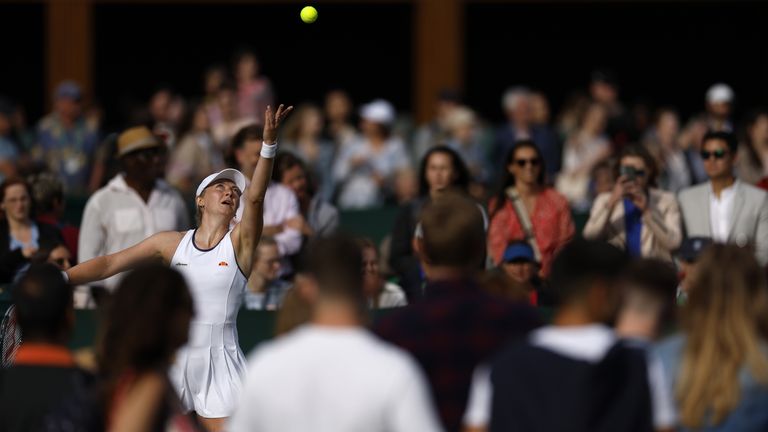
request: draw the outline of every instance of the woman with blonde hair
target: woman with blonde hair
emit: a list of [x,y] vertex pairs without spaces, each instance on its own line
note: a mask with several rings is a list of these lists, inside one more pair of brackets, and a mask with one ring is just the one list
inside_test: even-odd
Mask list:
[[677,423],[681,430],[732,431],[746,432],[768,430],[768,345],[764,337],[768,315],[768,289],[765,272],[757,263],[751,251],[732,245],[713,245],[703,252],[698,271],[693,281],[689,299],[683,313],[682,332],[661,343],[657,350],[662,362],[665,376],[674,396],[673,408],[677,415]]

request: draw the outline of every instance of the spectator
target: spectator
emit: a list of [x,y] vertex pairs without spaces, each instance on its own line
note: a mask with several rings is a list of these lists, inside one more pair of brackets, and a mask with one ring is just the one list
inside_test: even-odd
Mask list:
[[602,104],[593,104],[583,113],[578,131],[567,139],[563,153],[563,164],[562,171],[558,177],[556,183],[558,191],[567,197],[572,206],[577,210],[585,210],[589,209],[588,192],[591,172],[595,166],[611,154],[610,142],[604,134],[606,121],[606,111]]
[[[271,179],[267,188],[264,204],[262,235],[273,237],[277,243],[279,252],[282,259],[281,268],[281,276],[292,273],[292,267],[287,257],[298,253],[302,244],[302,235],[299,229],[292,226],[287,222],[297,219],[300,215],[299,203],[295,194],[291,189]],[[250,125],[239,130],[232,140],[232,148],[238,169],[245,175],[246,179],[252,178],[256,166],[260,158],[263,138],[263,130],[260,126]],[[242,204],[237,212],[236,221],[240,220],[244,206]]]
[[251,356],[239,408],[232,420],[229,430],[234,432],[258,430],[263,431],[353,431],[372,430],[432,432],[440,430],[423,377],[413,360],[400,350],[382,342],[364,329],[365,299],[362,289],[362,259],[359,248],[354,241],[341,237],[319,238],[309,248],[307,265],[296,279],[312,296],[312,318],[310,323],[275,341],[261,346]]
[[703,160],[700,153],[702,141],[704,136],[707,132],[707,125],[704,116],[695,116],[688,121],[679,136],[679,146],[684,153],[687,163],[688,169],[691,175],[692,184],[694,185],[706,182],[708,179]]
[[303,161],[289,152],[277,155],[273,172],[273,180],[291,189],[297,197],[301,217],[288,220],[286,226],[299,230],[304,237],[325,236],[332,234],[339,228],[339,212],[334,206],[322,200],[321,196],[315,190],[316,186]]
[[357,139],[341,150],[333,168],[334,181],[338,183],[339,190],[338,203],[342,209],[362,209],[384,204],[392,192],[395,172],[409,165],[409,160],[402,140],[392,135],[392,127],[395,120],[395,111],[391,104],[383,100],[376,100],[360,108],[362,136]]
[[610,193],[613,189],[615,185],[615,171],[611,160],[605,160],[595,165],[590,175],[591,179],[590,193],[589,195],[592,202],[602,193]]
[[680,210],[674,194],[655,189],[657,172],[654,159],[643,146],[626,146],[620,156],[616,183],[611,193],[604,193],[597,197],[592,208],[589,219],[582,233],[587,238],[607,241],[635,257],[653,257],[672,262],[672,253],[680,244],[682,237]]
[[234,64],[235,78],[237,82],[237,108],[239,117],[249,119],[261,124],[260,114],[266,110],[267,106],[274,105],[274,97],[271,83],[269,79],[260,75],[260,63],[254,52],[244,51],[236,56]]
[[[81,225],[78,253],[78,259],[81,263],[100,256],[114,253],[134,245],[154,234],[164,231],[183,231],[190,227],[188,210],[179,193],[164,181],[157,178],[164,169],[160,155],[167,148],[145,127],[140,126],[125,130],[118,138],[117,153],[122,171],[105,186],[92,195],[86,204]],[[111,290],[117,286],[120,276],[115,276],[104,280],[105,287]]]
[[561,167],[561,160],[560,145],[556,135],[547,125],[534,125],[531,110],[531,94],[528,89],[521,87],[512,87],[505,92],[502,101],[502,107],[508,120],[508,124],[502,127],[497,134],[497,142],[495,148],[494,160],[501,160],[518,141],[527,140],[534,142],[538,148],[548,169],[545,173],[549,181],[553,180]]
[[0,184],[0,209],[5,215],[0,221],[0,284],[6,284],[12,282],[26,270],[32,257],[40,246],[41,242],[60,238],[61,234],[54,226],[35,221],[30,187],[24,180],[16,178],[8,178]]
[[[110,303],[99,333],[98,355],[99,369],[103,382],[106,410],[106,420],[102,430],[118,431],[123,430],[149,431],[156,430],[195,430],[192,420],[183,413],[178,398],[167,376],[176,351],[187,342],[190,322],[194,314],[192,297],[182,275],[164,265],[153,264],[129,273],[119,285]],[[136,311],[141,311],[141,319],[136,319]]]
[[82,115],[82,94],[79,86],[72,81],[64,81],[56,89],[54,111],[40,121],[37,127],[37,141],[31,151],[32,157],[36,160],[45,164],[48,169],[60,177],[68,194],[83,194],[97,189],[102,179],[92,175],[99,170],[96,165],[102,162],[94,160],[93,155],[96,154],[99,137],[98,132]]
[[527,300],[534,306],[542,304],[552,305],[554,301],[553,297],[545,285],[539,274],[540,265],[536,260],[534,250],[526,240],[519,240],[509,244],[505,250],[500,263],[498,267],[518,286],[524,290],[527,296]]
[[51,264],[63,271],[65,271],[72,267],[72,257],[70,252],[64,242],[59,238],[52,238],[41,242],[40,247],[31,258],[30,260],[33,265],[45,263]]
[[13,140],[11,135],[13,127],[12,123],[14,112],[14,107],[10,102],[0,97],[0,183],[6,178],[16,176],[16,164],[19,158],[19,146]]
[[623,146],[638,139],[637,132],[633,130],[631,117],[626,111],[619,98],[619,90],[617,78],[612,71],[606,70],[597,70],[592,73],[589,90],[592,102],[602,107],[604,111],[604,123],[605,135],[611,145],[612,152],[619,152]]
[[757,111],[750,114],[745,130],[744,141],[739,147],[738,156],[736,160],[738,176],[744,182],[750,184],[756,184],[765,177],[768,176],[768,111]]
[[504,250],[510,242],[522,239],[528,240],[535,252],[536,260],[541,263],[541,275],[547,278],[554,255],[573,237],[575,230],[570,210],[565,198],[545,183],[545,163],[537,146],[532,141],[520,141],[510,150],[504,161],[505,170],[499,188],[489,202],[490,226],[488,233],[488,247],[493,262],[497,264],[501,263]]
[[335,89],[326,93],[324,111],[325,109],[326,126],[325,135],[335,144],[336,152],[339,152],[353,141],[357,135],[354,127],[350,119],[353,106],[349,96],[344,90],[339,89]]
[[530,303],[530,293],[527,288],[519,284],[513,279],[501,268],[496,267],[485,271],[478,279],[479,286],[486,292],[493,296],[501,298],[514,303]]
[[683,240],[680,248],[677,252],[677,261],[679,265],[679,284],[677,292],[677,296],[678,304],[685,304],[691,289],[692,281],[695,280],[697,272],[697,262],[702,252],[712,244],[711,238],[702,237],[691,237]]
[[248,281],[245,299],[245,308],[253,310],[276,310],[281,308],[284,298],[291,288],[292,284],[279,278],[281,267],[281,259],[276,241],[270,237],[261,237],[254,258],[253,268]]
[[680,206],[682,210],[687,235],[692,236],[709,237],[720,243],[735,243],[742,246],[750,243],[754,246],[757,258],[761,265],[768,263],[768,193],[738,180],[732,175],[736,158],[737,142],[733,134],[726,132],[708,132],[702,142],[701,156],[710,181],[706,183],[683,190],[679,196]]
[[321,138],[323,119],[321,110],[313,105],[303,105],[299,107],[286,124],[283,135],[283,149],[292,152],[301,158],[311,170],[312,177],[316,182],[320,195],[324,201],[329,201],[333,198],[334,188],[332,169],[335,150],[333,143]]
[[546,95],[540,91],[536,91],[531,93],[530,94],[530,115],[532,124],[536,126],[550,126],[550,106]]
[[418,198],[401,206],[393,227],[391,237],[391,246],[388,262],[399,278],[399,283],[404,289],[411,303],[422,297],[423,274],[419,259],[414,251],[412,242],[423,208],[431,201],[448,192],[468,193],[469,173],[460,156],[453,150],[443,145],[430,149],[421,161]]
[[474,278],[484,265],[486,247],[483,217],[472,200],[457,194],[445,194],[430,201],[423,210],[415,243],[427,281],[424,300],[386,316],[377,324],[377,333],[383,338],[411,352],[426,372],[444,429],[448,431],[460,431],[462,415],[468,399],[470,381],[474,367],[486,360],[509,338],[523,335],[539,324],[538,315],[528,305],[510,303],[485,293],[474,283]]
[[414,136],[414,156],[420,160],[432,147],[446,144],[451,134],[448,120],[455,109],[459,108],[461,103],[459,94],[452,90],[446,89],[439,92],[434,109],[434,118],[429,122],[419,127]]
[[181,117],[183,116],[184,106],[183,100],[168,87],[160,87],[154,92],[150,98],[148,106],[148,111],[149,117],[146,125],[152,132],[157,137],[170,149],[175,148],[177,141],[177,127]]
[[217,99],[220,115],[220,121],[212,127],[212,132],[216,145],[220,148],[231,150],[230,142],[238,131],[247,126],[255,123],[254,118],[242,117],[238,114],[237,107],[237,94],[235,89],[231,84],[227,83],[222,86],[217,95]]
[[[79,228],[72,225],[64,221],[65,201],[63,190],[63,185],[59,179],[51,173],[44,172],[30,177],[30,183],[37,221],[43,223],[54,226],[60,231],[65,246],[69,253],[77,253],[78,249]],[[77,257],[73,256],[74,261],[77,262]]]
[[667,388],[676,396],[670,407],[676,414],[678,430],[737,431],[747,432],[768,430],[768,412],[764,408],[768,403],[768,348],[764,335],[768,305],[768,294],[764,270],[749,251],[732,245],[714,245],[703,252],[687,303],[683,310],[681,332],[660,344],[657,351],[662,360],[664,375],[667,379]]
[[363,262],[363,290],[370,308],[375,309],[382,309],[405,306],[408,304],[405,293],[401,287],[394,283],[385,280],[381,274],[379,268],[380,258],[376,246],[370,239],[364,238],[359,241],[361,247]]
[[673,265],[669,262],[656,259],[643,259],[632,262],[622,280],[622,296],[615,326],[617,334],[624,338],[634,340],[643,345],[647,345],[659,339],[674,323],[676,304],[676,291],[678,283],[677,273]]
[[679,146],[679,120],[676,112],[671,109],[666,108],[659,110],[654,127],[646,135],[644,139],[644,145],[654,158],[659,168],[658,179],[660,189],[676,193],[692,184],[691,175],[685,153]]
[[706,97],[707,123],[708,130],[713,131],[734,133],[734,128],[730,118],[733,106],[734,93],[730,86],[724,83],[718,83],[713,85],[707,90]]
[[469,190],[475,189],[473,196],[482,198],[485,194],[484,190],[490,181],[491,174],[489,168],[492,164],[487,157],[488,152],[480,130],[477,117],[473,111],[465,107],[455,107],[445,120],[445,124],[449,134],[446,144],[460,155],[469,168],[472,182]]
[[554,314],[553,324],[533,331],[526,340],[509,343],[486,367],[479,368],[473,379],[471,399],[464,420],[469,430],[616,431],[650,431],[653,427],[648,372],[644,352],[621,341],[611,329],[602,324],[612,313],[617,294],[615,285],[627,260],[621,251],[605,243],[583,240],[576,240],[563,249],[553,264],[552,283],[563,301]]
[[218,96],[228,79],[227,69],[220,65],[215,65],[208,68],[205,73],[204,80],[204,95],[202,103],[208,118],[210,129],[212,130],[219,126],[222,121],[222,115],[218,101]]
[[17,353],[13,366],[8,369],[0,369],[0,430],[8,432],[42,430],[44,418],[66,399],[71,397],[75,387],[90,383],[93,379],[90,375],[78,368],[67,346],[74,324],[73,295],[72,287],[65,282],[60,270],[50,264],[31,267],[13,289],[14,310],[22,333],[23,343]]
[[200,105],[190,110],[180,125],[179,129],[180,143],[173,148],[167,175],[168,182],[185,194],[193,193],[196,185],[210,173],[219,171],[224,168],[223,153],[223,148],[217,146],[213,139],[209,120],[204,106]]

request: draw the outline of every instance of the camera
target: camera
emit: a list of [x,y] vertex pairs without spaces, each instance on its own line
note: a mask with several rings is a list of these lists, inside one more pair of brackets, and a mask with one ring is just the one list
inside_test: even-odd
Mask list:
[[634,181],[636,178],[638,173],[636,168],[631,166],[621,166],[620,171],[620,175],[624,177],[626,177],[626,179],[630,181]]

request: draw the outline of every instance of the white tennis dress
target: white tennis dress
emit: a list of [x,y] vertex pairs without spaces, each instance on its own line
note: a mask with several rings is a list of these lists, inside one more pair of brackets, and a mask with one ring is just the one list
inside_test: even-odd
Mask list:
[[216,246],[210,249],[199,249],[194,242],[195,230],[188,230],[177,248],[171,262],[171,267],[183,273],[191,292],[195,309],[195,316],[191,323],[188,344],[179,350],[170,371],[170,378],[186,411],[194,410],[198,415],[208,418],[228,417],[234,412],[247,364],[239,345],[236,325],[237,315],[243,300],[247,279],[237,264],[230,230]]

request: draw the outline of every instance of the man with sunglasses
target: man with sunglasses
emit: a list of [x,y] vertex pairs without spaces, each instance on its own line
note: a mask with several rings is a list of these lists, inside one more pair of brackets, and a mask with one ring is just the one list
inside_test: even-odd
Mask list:
[[710,182],[683,190],[679,196],[686,232],[689,237],[709,237],[720,243],[734,243],[741,246],[752,246],[761,265],[768,263],[768,193],[736,179],[734,175],[734,168],[738,143],[736,137],[728,132],[711,132],[706,133],[702,141],[701,155]]
[[[146,238],[161,231],[184,231],[190,227],[189,212],[179,193],[161,178],[165,168],[167,147],[147,128],[142,126],[128,129],[117,138],[117,155],[121,170],[107,185],[96,192],[87,202],[82,218],[78,249],[78,261],[83,262],[96,257],[114,253],[139,243]],[[116,287],[119,277],[115,276],[104,281],[104,285],[109,289]]]

